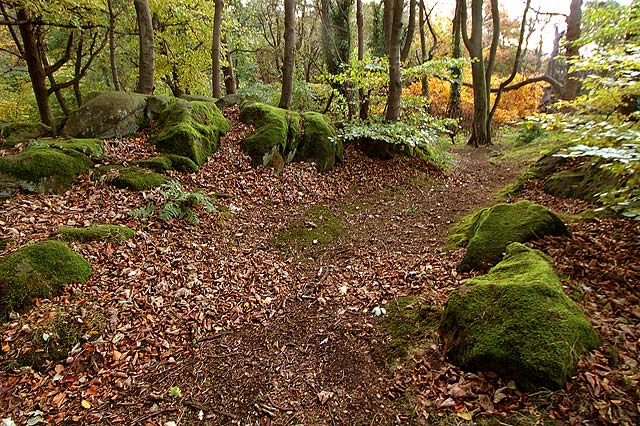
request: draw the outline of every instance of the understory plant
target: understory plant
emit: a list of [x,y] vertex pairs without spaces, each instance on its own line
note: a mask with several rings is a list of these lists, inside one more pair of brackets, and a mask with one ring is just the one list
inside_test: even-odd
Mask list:
[[209,213],[217,210],[212,198],[199,189],[190,192],[185,190],[178,181],[172,180],[158,188],[154,192],[159,201],[150,203],[143,207],[132,210],[128,213],[134,217],[148,217],[155,214],[162,220],[166,222],[174,220],[185,220],[192,223],[199,223],[198,213],[198,209],[203,209]]

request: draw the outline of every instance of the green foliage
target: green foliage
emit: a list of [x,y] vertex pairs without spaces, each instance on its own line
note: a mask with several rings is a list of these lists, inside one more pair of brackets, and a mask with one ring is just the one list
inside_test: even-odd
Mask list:
[[98,176],[100,180],[104,181],[118,188],[140,191],[158,187],[170,180],[168,177],[137,166],[126,167],[115,165],[109,165],[96,168],[93,173]]
[[61,241],[48,240],[27,245],[0,259],[0,318],[4,318],[10,311],[22,311],[31,306],[35,297],[50,297],[60,293],[65,285],[75,283],[84,283],[89,279],[92,269],[90,264]]
[[544,135],[544,131],[540,122],[534,118],[530,118],[522,122],[520,126],[516,140],[516,145],[525,145],[529,144],[541,136]]
[[446,169],[451,163],[451,157],[447,155],[442,147],[449,135],[448,126],[457,126],[457,120],[436,118],[429,116],[423,116],[410,123],[400,121],[394,122],[379,121],[366,123],[361,121],[355,121],[346,123],[343,128],[338,131],[337,138],[344,142],[355,141],[367,143],[374,142],[382,142],[397,147],[399,151],[409,155],[418,155],[440,167]]
[[176,181],[170,181],[157,190],[153,195],[160,200],[156,203],[150,203],[145,207],[132,210],[128,213],[134,217],[148,217],[152,215],[157,211],[157,214],[160,219],[166,222],[174,220],[185,220],[192,223],[197,223],[199,220],[197,211],[201,208],[208,212],[212,212],[217,210],[212,198],[204,193],[200,190],[196,190],[189,192],[184,190],[181,184]]
[[556,156],[573,158],[578,157],[588,157],[593,159],[591,163],[602,169],[619,177],[619,181],[625,185],[595,194],[598,201],[605,206],[598,211],[607,208],[619,213],[623,216],[640,219],[640,143],[631,143],[615,147],[600,147],[584,145],[578,145],[559,152]]

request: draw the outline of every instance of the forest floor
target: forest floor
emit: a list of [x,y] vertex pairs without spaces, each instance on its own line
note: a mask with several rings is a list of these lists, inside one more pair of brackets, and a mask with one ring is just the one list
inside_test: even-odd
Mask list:
[[[161,197],[160,191],[130,192],[84,177],[67,192],[57,195],[20,195],[4,202],[0,208],[0,225],[11,243],[0,249],[0,256],[32,240],[43,239],[60,227],[107,223],[128,225],[139,232],[126,243],[90,242],[72,246],[93,265],[92,279],[51,300],[37,300],[37,308],[0,326],[3,338],[0,354],[0,413],[18,424],[60,424],[246,425],[535,424],[637,424],[639,408],[640,267],[638,262],[640,221],[617,219],[581,219],[574,214],[594,207],[583,202],[546,196],[531,182],[519,196],[550,206],[568,220],[573,236],[548,238],[533,245],[551,255],[569,294],[582,306],[601,337],[603,346],[583,357],[577,373],[563,391],[523,394],[514,384],[491,373],[463,372],[448,362],[437,340],[436,326],[427,326],[404,356],[391,362],[388,355],[396,343],[390,326],[395,304],[413,299],[412,306],[431,306],[434,325],[449,293],[471,276],[455,272],[462,252],[444,250],[447,229],[458,216],[496,201],[496,191],[517,178],[524,165],[495,159],[501,149],[454,148],[455,164],[445,175],[419,159],[398,158],[384,162],[369,159],[353,147],[346,147],[345,161],[327,174],[318,174],[312,164],[288,164],[279,176],[268,168],[253,168],[238,146],[248,128],[235,121],[220,148],[196,174],[172,173],[186,189],[218,194],[219,212],[199,212],[200,223],[164,222],[155,217],[134,218],[127,213]],[[151,156],[142,137],[107,141],[108,162],[124,162]],[[77,333],[70,352],[58,357],[41,335],[70,335]],[[299,232],[322,230],[327,220],[333,240],[295,241],[293,224],[299,223]],[[29,352],[43,355],[38,368],[20,367],[19,357]],[[334,215],[315,214],[318,204],[329,209]]]

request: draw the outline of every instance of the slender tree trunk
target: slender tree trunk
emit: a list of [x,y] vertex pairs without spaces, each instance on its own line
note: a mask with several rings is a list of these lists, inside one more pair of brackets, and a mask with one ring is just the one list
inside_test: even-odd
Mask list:
[[[357,37],[357,49],[358,61],[362,62],[364,59],[364,21],[362,7],[362,0],[356,0],[356,15]],[[363,120],[368,120],[369,105],[368,98],[365,94],[364,88],[360,87],[358,90],[359,108],[359,118]]]
[[221,66],[220,62],[221,52],[221,34],[223,10],[224,5],[223,0],[215,0],[214,22],[213,26],[212,45],[211,53],[212,63],[212,96],[215,98],[222,98],[221,89]]
[[295,0],[285,0],[284,46],[284,62],[282,72],[282,89],[279,103],[279,107],[285,109],[289,109],[291,104],[293,89],[293,76],[294,68],[295,46]]
[[491,139],[487,124],[489,109],[489,90],[488,83],[487,70],[483,54],[482,34],[483,26],[483,0],[472,0],[471,7],[471,37],[467,32],[467,13],[466,0],[458,0],[458,4],[460,8],[461,20],[462,38],[472,60],[472,76],[474,103],[472,130],[471,138],[468,143],[475,146],[491,144]]
[[116,16],[113,10],[113,0],[107,0],[107,3],[109,15],[109,27],[108,31],[109,39],[109,50],[110,68],[115,92],[116,91],[122,91],[122,86],[119,77],[116,58],[115,30],[116,28]]
[[74,79],[73,86],[74,94],[76,101],[76,105],[79,107],[82,103],[82,94],[80,88],[80,82],[82,74],[82,60],[83,56],[84,40],[85,36],[84,33],[81,33],[77,43],[76,52],[76,57],[74,67]]
[[[580,46],[576,43],[581,34],[581,12],[582,0],[572,0],[570,6],[570,12],[567,18],[566,45],[567,45],[565,54],[567,58],[577,58],[579,55],[579,50]],[[580,84],[578,79],[579,72],[568,72],[561,96],[563,100],[574,100],[577,96]]]
[[390,43],[390,39],[392,31],[393,17],[394,0],[382,0],[383,4],[383,34],[384,40],[385,50],[387,54],[389,53]]
[[233,66],[233,60],[230,47],[227,38],[225,34],[222,39],[222,42],[225,46],[226,65],[222,68],[224,80],[225,90],[227,95],[236,94],[237,91],[235,74]]
[[[449,118],[461,118],[461,86],[462,70],[460,66],[456,66],[451,69],[451,75],[452,79],[450,87],[450,96],[447,113]],[[457,2],[455,11],[455,15],[453,23],[452,40],[452,57],[458,59],[462,57],[461,22],[462,15],[460,9],[460,3]]]
[[410,0],[409,7],[409,19],[406,31],[405,39],[401,49],[401,62],[405,62],[409,55],[413,39],[415,28],[415,22],[416,0]]
[[49,96],[46,85],[46,74],[38,49],[34,26],[30,22],[31,18],[27,11],[18,8],[17,13],[18,27],[22,41],[22,45],[24,52],[24,57],[27,67],[42,123],[50,127],[55,135],[55,122],[51,110],[49,100]]
[[154,90],[154,72],[155,64],[154,41],[154,37],[152,17],[148,0],[134,0],[134,4],[136,12],[136,16],[139,33],[139,76],[136,88],[136,93],[148,94],[152,94]]
[[400,115],[402,86],[400,53],[401,47],[402,19],[403,8],[404,4],[403,0],[393,0],[392,7],[392,18],[391,33],[389,39],[389,51],[388,55],[389,61],[389,90],[387,102],[387,111],[384,119],[390,121],[397,121]]

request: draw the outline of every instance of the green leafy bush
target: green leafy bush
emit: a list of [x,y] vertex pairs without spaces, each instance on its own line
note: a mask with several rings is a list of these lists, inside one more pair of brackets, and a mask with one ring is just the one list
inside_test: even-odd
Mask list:
[[544,134],[544,130],[541,122],[535,118],[530,118],[522,123],[518,132],[516,140],[516,145],[524,145],[528,144],[532,142],[536,139]]

